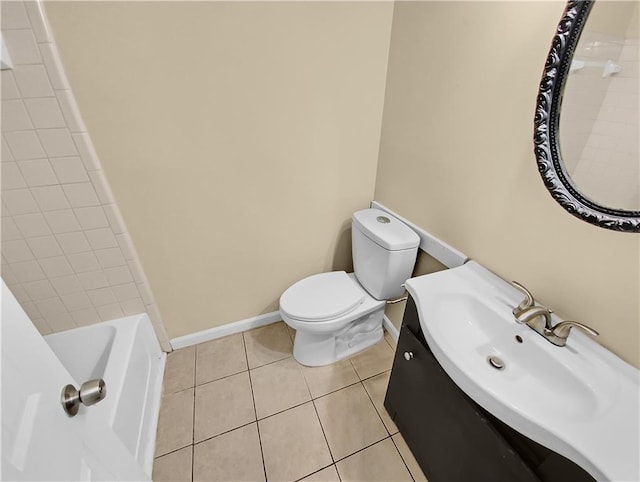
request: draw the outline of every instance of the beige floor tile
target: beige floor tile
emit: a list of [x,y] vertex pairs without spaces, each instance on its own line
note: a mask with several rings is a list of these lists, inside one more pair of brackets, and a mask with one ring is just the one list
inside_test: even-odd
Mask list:
[[312,473],[332,463],[332,459],[319,421],[313,403],[310,402],[283,412],[258,422],[262,444],[265,466],[268,480],[283,481],[293,481]]
[[195,398],[195,416],[194,441],[198,442],[246,424],[255,421],[255,414],[248,371],[196,387]]
[[154,460],[152,479],[155,482],[180,482],[192,480],[192,451],[193,447],[192,445],[160,457]]
[[155,456],[157,457],[187,446],[191,444],[193,440],[193,421],[194,399],[194,388],[163,396],[159,416],[156,440]]
[[365,379],[391,369],[393,361],[394,352],[383,339],[375,345],[367,349],[361,353],[351,358],[354,367],[361,380]]
[[261,419],[305,402],[311,400],[310,394],[298,363],[292,357],[251,370],[250,372],[257,417]]
[[255,368],[276,361],[292,356],[292,342],[287,330],[287,326],[283,322],[279,322],[243,333],[245,342],[249,368]]
[[343,482],[355,481],[382,481],[386,482],[391,481],[397,482],[404,481],[412,481],[412,478],[394,444],[389,437],[383,441],[376,444],[341,461],[336,464],[339,475]]
[[381,417],[384,424],[390,434],[394,434],[398,432],[398,429],[386,410],[384,406],[384,401],[391,371],[388,371],[363,381],[364,386],[372,400],[376,409]]
[[194,449],[193,472],[194,481],[264,481],[265,477],[257,426],[253,423],[195,445]]
[[427,479],[401,434],[397,433],[391,437],[395,443],[398,450],[410,472],[416,482],[427,482]]
[[197,345],[196,374],[196,384],[198,385],[215,380],[247,370],[247,364],[242,333],[236,334]]
[[389,332],[385,330],[384,333],[384,339],[394,352],[396,348],[397,344],[396,340],[391,336]]
[[301,482],[341,482],[335,465],[332,465],[307,477],[301,480]]
[[315,400],[315,404],[334,459],[339,460],[351,454],[388,436],[387,432],[362,384],[356,384]]
[[316,398],[358,382],[359,378],[350,361],[346,359],[329,365],[318,367],[313,367],[301,366],[302,372],[307,382],[312,398]]
[[296,330],[293,328],[285,324],[288,332],[292,342],[293,343],[295,339]]
[[168,353],[163,381],[163,390],[165,394],[174,393],[194,386],[195,360],[196,348],[192,346],[173,351],[174,352]]

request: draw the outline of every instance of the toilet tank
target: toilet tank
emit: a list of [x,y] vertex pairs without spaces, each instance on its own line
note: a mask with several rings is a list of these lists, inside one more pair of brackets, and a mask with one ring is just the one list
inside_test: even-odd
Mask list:
[[401,285],[411,276],[416,259],[420,238],[414,231],[405,224],[387,213],[377,209],[364,209],[353,214],[352,221],[352,251],[355,274],[362,286],[368,291],[370,295],[379,300],[384,300],[398,297],[404,293],[404,289]]

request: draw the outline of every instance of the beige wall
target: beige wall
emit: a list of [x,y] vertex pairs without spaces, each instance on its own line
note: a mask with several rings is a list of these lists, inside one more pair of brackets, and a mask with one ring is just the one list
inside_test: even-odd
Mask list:
[[277,310],[280,293],[298,278],[326,270],[348,268],[350,264],[350,214],[366,206],[373,199],[393,4],[385,3],[51,2],[46,7],[72,87],[155,294],[170,338]]
[[600,342],[638,367],[640,237],[596,228],[566,213],[548,194],[536,169],[532,140],[534,106],[538,84],[553,32],[565,5],[559,2],[435,2],[413,3],[400,2],[395,5],[381,145],[375,199],[464,252],[504,278],[518,280],[530,288],[540,302],[556,310],[561,317],[582,321],[601,331]]

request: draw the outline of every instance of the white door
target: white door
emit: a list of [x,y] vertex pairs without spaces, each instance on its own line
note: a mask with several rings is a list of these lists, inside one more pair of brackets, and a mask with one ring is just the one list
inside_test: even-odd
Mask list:
[[148,480],[148,476],[135,464],[106,422],[102,423],[94,421],[87,423],[86,414],[92,407],[82,410],[74,417],[70,417],[64,412],[60,401],[63,387],[74,381],[34,326],[13,295],[2,281],[1,313],[2,385],[2,457],[1,480],[63,480],[67,481],[86,480]]

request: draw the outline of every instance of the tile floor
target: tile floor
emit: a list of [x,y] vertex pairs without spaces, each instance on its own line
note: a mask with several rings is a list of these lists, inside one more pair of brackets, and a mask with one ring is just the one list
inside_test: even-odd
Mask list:
[[282,322],[172,352],[168,356],[156,444],[156,456],[153,472],[153,481],[397,481],[426,480],[397,429],[382,406],[392,364],[395,345],[389,336],[373,347],[349,359],[324,367],[311,368],[300,365],[292,357],[293,331]]

